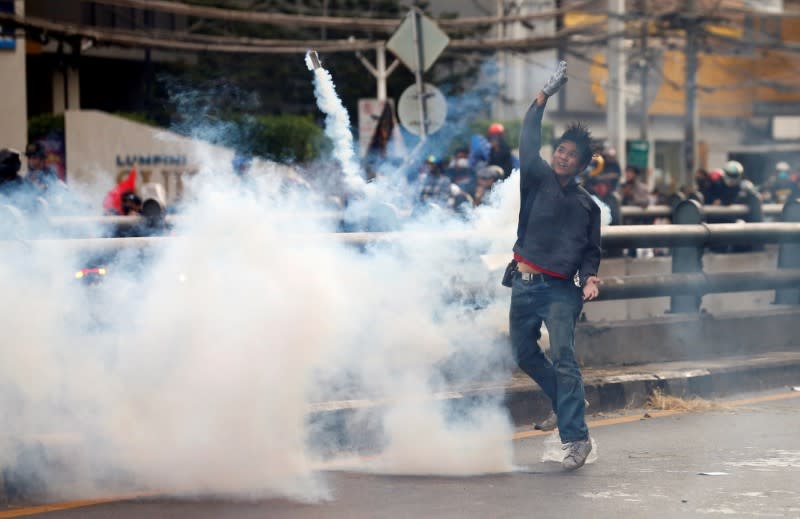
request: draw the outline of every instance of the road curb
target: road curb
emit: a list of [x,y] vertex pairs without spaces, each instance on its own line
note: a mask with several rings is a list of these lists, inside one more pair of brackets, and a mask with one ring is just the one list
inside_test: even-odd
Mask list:
[[[686,398],[691,397],[712,398],[748,392],[800,385],[800,355],[782,353],[776,357],[766,356],[742,359],[737,362],[701,367],[672,367],[657,369],[638,369],[631,367],[629,373],[595,376],[588,373],[584,379],[586,397],[590,404],[587,413],[608,412],[644,405],[655,390],[659,390],[664,394]],[[506,394],[506,404],[516,426],[528,426],[536,420],[546,416],[550,409],[549,401],[538,386],[532,383],[528,386],[511,388]]]

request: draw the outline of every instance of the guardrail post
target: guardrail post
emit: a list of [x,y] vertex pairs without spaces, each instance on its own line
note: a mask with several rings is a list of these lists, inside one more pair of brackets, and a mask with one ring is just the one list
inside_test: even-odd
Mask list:
[[[702,263],[703,247],[677,247],[672,247],[672,273],[691,273],[702,272]],[[702,224],[704,217],[701,204],[692,199],[679,202],[673,209],[672,224]],[[699,311],[702,296],[687,295],[685,296],[672,296],[670,303],[670,313],[694,313]]]
[[[779,249],[777,264],[777,269],[800,268],[800,243],[781,243]],[[800,304],[800,289],[793,288],[789,289],[780,289],[775,291],[775,295],[774,304],[795,305]],[[781,221],[786,222],[800,222],[800,201],[797,199],[789,199],[785,204],[781,213]]]
[[757,193],[753,192],[747,191],[743,202],[749,207],[749,212],[745,219],[746,222],[763,222],[764,220],[762,202]]

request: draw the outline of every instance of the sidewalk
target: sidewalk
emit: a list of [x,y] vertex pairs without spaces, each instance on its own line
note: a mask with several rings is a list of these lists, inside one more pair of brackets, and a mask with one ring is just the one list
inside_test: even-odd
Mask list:
[[[800,351],[780,351],[741,356],[730,356],[714,359],[668,362],[597,368],[582,368],[586,397],[590,404],[588,413],[605,412],[643,405],[655,389],[674,396],[711,398],[787,386],[800,386]],[[549,412],[550,403],[539,387],[522,372],[515,372],[509,381],[457,388],[433,396],[434,398],[447,401],[456,407],[462,402],[468,404],[470,400],[487,396],[502,396],[516,426],[528,426],[534,421],[543,417]],[[314,403],[310,407],[311,414],[345,412],[379,406],[381,402],[365,399]]]

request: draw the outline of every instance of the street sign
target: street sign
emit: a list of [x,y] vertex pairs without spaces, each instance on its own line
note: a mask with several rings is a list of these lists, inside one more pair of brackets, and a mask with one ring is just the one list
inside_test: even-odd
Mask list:
[[[420,113],[419,109],[420,91],[415,83],[404,91],[399,99],[397,111],[400,122],[408,131],[417,135],[421,135]],[[427,121],[425,135],[430,134],[439,130],[444,124],[447,113],[446,99],[439,89],[425,82],[424,87],[424,100],[426,109]]]
[[626,164],[638,167],[639,168],[647,168],[648,164],[649,145],[648,141],[640,140],[631,140],[627,142],[628,151]]
[[[388,41],[386,47],[393,52],[402,63],[412,71],[417,71],[417,47],[415,43],[414,12],[412,9],[400,26]],[[428,70],[447,46],[450,38],[438,27],[434,21],[420,13],[420,27],[421,33],[419,37],[422,48],[422,60],[421,73]]]

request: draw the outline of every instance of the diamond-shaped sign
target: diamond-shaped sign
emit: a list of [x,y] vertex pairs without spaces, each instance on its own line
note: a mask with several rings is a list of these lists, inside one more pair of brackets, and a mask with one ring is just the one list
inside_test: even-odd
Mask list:
[[[406,18],[387,43],[387,48],[393,52],[401,62],[412,71],[417,71],[417,48],[414,41],[415,10],[410,10]],[[435,22],[421,13],[417,13],[420,19],[420,43],[422,47],[422,61],[421,72],[427,71],[433,64],[447,46],[450,38],[437,26]]]

